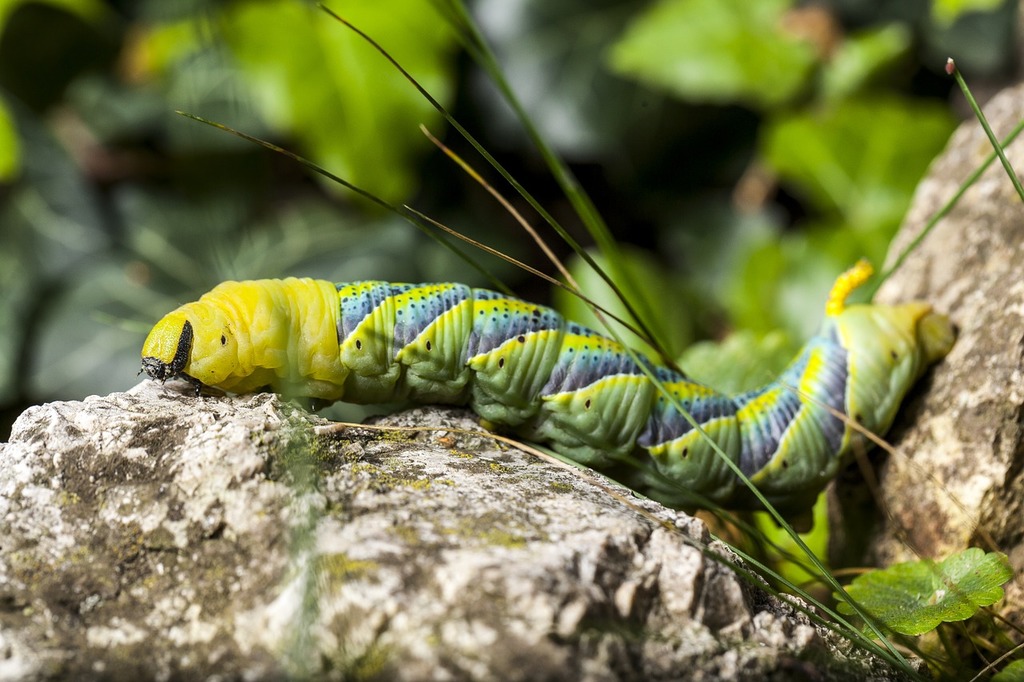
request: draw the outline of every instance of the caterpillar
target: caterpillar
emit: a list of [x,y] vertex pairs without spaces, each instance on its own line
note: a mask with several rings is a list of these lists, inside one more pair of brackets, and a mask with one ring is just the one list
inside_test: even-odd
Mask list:
[[738,509],[757,507],[755,499],[708,442],[711,438],[776,508],[790,515],[804,512],[864,437],[850,422],[884,435],[912,384],[951,348],[955,335],[950,321],[923,302],[847,305],[847,296],[872,274],[865,260],[838,278],[828,298],[822,327],[777,379],[760,388],[734,396],[723,395],[671,369],[639,359],[703,429],[697,430],[618,342],[564,318],[554,310],[491,291],[455,283],[401,284],[373,281],[337,284],[309,278],[227,282],[160,319],[148,336],[142,348],[142,369],[153,379],[185,378],[199,390],[205,386],[239,394],[267,389],[292,397],[365,403],[401,401],[467,405],[483,419],[524,439],[547,444],[571,459],[597,469],[612,470],[628,456],[645,462],[627,483],[640,492],[682,509],[717,504]]

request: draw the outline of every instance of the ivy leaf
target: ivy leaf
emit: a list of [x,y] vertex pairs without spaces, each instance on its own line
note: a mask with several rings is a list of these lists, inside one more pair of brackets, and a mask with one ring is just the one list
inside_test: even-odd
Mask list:
[[906,56],[911,46],[912,36],[905,24],[892,23],[885,26],[869,29],[850,37],[843,42],[834,57],[822,68],[822,88],[824,96],[829,99],[838,99],[863,89],[877,77],[884,77],[892,73],[897,62]]
[[784,15],[793,4],[791,0],[678,0],[662,0],[654,4],[631,24],[622,38],[613,46],[610,59],[612,68],[620,73],[668,90],[686,99],[719,102],[739,102],[762,108],[772,108],[786,103],[798,94],[808,82],[817,59],[811,44],[785,29]]
[[[595,261],[617,284],[650,326],[653,333],[672,356],[689,344],[693,336],[692,321],[689,316],[690,307],[680,302],[681,295],[676,293],[674,305],[665,305],[666,291],[680,291],[671,283],[671,276],[652,254],[640,249],[621,246],[614,263],[596,252],[591,254]],[[585,295],[600,306],[623,319],[630,319],[627,309],[603,279],[577,255],[569,261],[569,269]],[[561,288],[556,288],[553,295],[554,306],[567,318],[596,330],[604,330],[604,325],[597,318],[586,302]],[[658,355],[636,335],[617,322],[608,320],[629,346],[645,352],[652,359]]]
[[735,394],[765,384],[793,358],[794,346],[787,334],[780,330],[761,335],[749,330],[743,330],[730,335],[721,342],[703,341],[693,344],[683,352],[679,359],[679,365],[691,378],[728,394]]
[[[1002,585],[1013,577],[1013,573],[1006,555],[997,552],[987,553],[978,548],[969,548],[940,562],[926,560],[897,564],[886,569],[874,571],[858,577],[847,588],[848,594],[891,631],[907,635],[918,635],[931,631],[941,623],[966,620],[975,614],[980,607],[991,605],[1003,598]],[[855,613],[849,603],[839,602],[840,611],[849,615]]]
[[[428,102],[375,50],[342,25],[321,11],[287,0],[228,4],[223,17],[225,36],[255,94],[259,110],[275,128],[298,138],[304,154],[320,165],[394,202],[408,196],[416,183],[414,160],[430,146],[417,126],[436,127],[441,118]],[[455,36],[447,23],[437,13],[423,12],[421,0],[390,0],[383,2],[346,4],[343,16],[375,39],[439,101],[446,101],[450,87],[450,58],[455,46]]]
[[781,178],[795,185],[821,210],[839,213],[845,223],[859,230],[870,230],[885,226],[896,227],[906,210],[918,181],[953,131],[954,121],[942,105],[891,97],[846,99],[820,111],[795,113],[772,120],[762,139],[762,156]]
[[1001,671],[991,678],[991,682],[1024,682],[1024,661],[1018,660],[1010,663]]

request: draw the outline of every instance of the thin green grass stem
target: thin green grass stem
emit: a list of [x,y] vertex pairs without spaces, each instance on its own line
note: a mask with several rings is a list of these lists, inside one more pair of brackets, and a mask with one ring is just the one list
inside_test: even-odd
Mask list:
[[1024,187],[1011,165],[982,111],[952,58],[947,61],[947,71],[952,70],[952,74],[989,139],[1021,200],[1024,201]]

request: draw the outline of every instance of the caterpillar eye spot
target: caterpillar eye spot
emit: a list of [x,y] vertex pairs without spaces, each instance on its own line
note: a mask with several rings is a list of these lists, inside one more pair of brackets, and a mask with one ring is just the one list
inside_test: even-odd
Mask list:
[[784,459],[783,459],[780,464],[784,469],[789,467],[789,461]]
[[498,366],[499,368],[503,368],[504,367],[505,361],[504,357],[500,358],[499,357]]
[[688,447],[684,447],[681,453],[681,457],[685,458],[687,457],[689,453],[689,449]]
[[864,418],[862,414],[858,413],[854,415],[854,421],[861,424],[864,422]]
[[361,350],[362,346],[362,344],[361,340],[356,339],[355,344],[357,350]]
[[427,340],[425,344],[425,347],[427,351],[431,351],[432,350],[432,346],[431,341]]
[[222,346],[226,345],[226,339],[225,335],[221,335],[220,340]]
[[589,410],[590,409],[592,405],[592,401],[589,399],[588,398],[585,402],[585,409]]

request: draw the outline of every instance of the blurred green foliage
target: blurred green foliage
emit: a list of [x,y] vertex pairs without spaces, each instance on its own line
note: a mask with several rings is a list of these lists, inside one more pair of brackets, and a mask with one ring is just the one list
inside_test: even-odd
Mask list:
[[932,4],[932,15],[937,22],[944,25],[952,24],[962,13],[973,11],[985,12],[997,9],[1001,4],[1000,0],[935,0]]
[[[685,284],[649,251],[623,246],[617,257],[626,275],[618,286],[630,300],[649,307],[638,312],[642,315],[648,313],[654,338],[660,341],[671,358],[676,358],[693,340],[692,319],[687,305],[664,306],[656,303],[663,300],[665,291],[685,291]],[[569,263],[572,276],[591,301],[622,320],[629,319],[627,309],[608,284],[597,275],[581,258],[574,256]],[[600,329],[603,325],[588,303],[564,289],[555,289],[553,304],[567,317],[595,329]],[[651,347],[638,335],[616,320],[605,320],[627,344],[644,352],[646,356],[656,361],[660,358],[657,350]],[[609,268],[608,259],[594,252],[593,259],[606,272]]]
[[992,682],[1019,682],[1024,679],[1024,661],[1013,661],[1002,670],[992,677]]
[[611,64],[616,70],[669,90],[681,98],[731,103],[738,102],[761,108],[773,108],[790,101],[806,87],[817,61],[812,43],[785,26],[784,18],[794,3],[790,0],[661,0],[639,15],[611,50]]
[[[0,399],[7,421],[29,403],[127,388],[136,381],[139,346],[150,325],[163,313],[228,278],[304,275],[333,279],[458,280],[484,285],[484,278],[405,223],[328,183],[285,158],[175,114],[178,109],[213,119],[295,151],[392,202],[407,203],[513,256],[547,266],[511,219],[417,131],[422,122],[494,179],[404,79],[364,41],[305,0],[7,0],[0,3],[0,366]],[[712,370],[714,352],[741,357],[767,372],[816,324],[831,279],[861,255],[880,261],[918,180],[953,128],[944,56],[954,56],[972,82],[996,85],[1020,75],[1013,56],[1016,3],[987,0],[892,3],[875,0],[832,0],[811,5],[787,0],[588,0],[474,0],[471,8],[526,109],[548,140],[569,162],[620,240],[629,290],[673,355],[698,338],[724,339],[733,329],[749,330],[721,349],[702,347],[708,380],[741,387],[734,361]],[[569,230],[587,240],[500,96],[461,49],[460,35],[430,0],[382,0],[372,3],[327,3],[382,44],[469,128]],[[549,298],[547,286],[480,255],[480,261],[530,299]]]
[[[230,4],[222,17],[224,34],[262,114],[275,129],[287,131],[315,162],[393,202],[407,197],[416,184],[423,141],[417,124],[436,126],[441,118],[424,99],[414,95],[406,82],[395,77],[394,68],[365,45],[352,41],[353,35],[339,24],[293,0],[278,0],[271,2]],[[387,45],[392,56],[415,71],[416,78],[439,100],[448,101],[451,88],[450,61],[456,39],[442,17],[424,7],[422,0],[392,0],[381,2],[341,4],[346,19]]]
[[12,116],[2,99],[0,99],[0,182],[9,182],[15,178],[21,162],[20,157],[20,147]]

